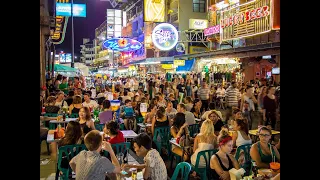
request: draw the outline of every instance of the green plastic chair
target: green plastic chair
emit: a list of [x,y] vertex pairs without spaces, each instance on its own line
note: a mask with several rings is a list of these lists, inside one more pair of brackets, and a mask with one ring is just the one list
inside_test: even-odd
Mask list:
[[[251,160],[250,151],[252,144],[246,144],[248,145],[244,145],[237,147],[235,157],[235,159],[239,162],[240,168],[242,168],[246,171],[245,175],[247,176],[250,175],[252,166]],[[241,151],[245,152],[244,153],[245,162],[244,163],[240,163],[239,160]]]
[[103,124],[95,124],[95,126],[96,130],[101,131],[103,131],[103,129],[105,125]]
[[72,113],[72,114],[68,116],[71,118],[78,118],[79,116],[79,114],[77,113]]
[[[207,178],[207,173],[206,171],[209,167],[210,169],[210,159],[214,153],[215,154],[217,151],[218,153],[218,149],[210,149],[212,150],[208,150],[200,151],[197,155],[195,165],[192,165],[192,169],[200,175],[201,179],[202,180],[206,180]],[[204,159],[206,164],[206,167],[204,167],[200,168],[199,165],[200,159],[202,155]]]
[[184,180],[188,180],[189,178],[189,174],[191,170],[191,165],[189,163],[185,162],[182,162],[178,164],[175,169],[172,178],[171,176],[171,180],[177,180],[178,176],[178,175],[181,169],[181,178],[179,179]]
[[57,117],[59,115],[56,113],[45,113],[44,116],[49,117]]
[[189,132],[191,137],[194,137],[194,135],[200,132],[199,124],[191,124],[193,125],[189,125],[188,128]]
[[63,157],[66,158],[69,163],[71,159],[83,150],[87,150],[86,146],[83,144],[76,144],[72,145],[68,145],[60,147],[59,146],[58,163],[58,167],[57,167],[60,172],[61,170],[63,174],[59,177],[64,180],[68,180],[70,178],[68,178],[70,171],[72,171],[70,166],[68,166],[68,169],[61,167],[61,165]]
[[142,117],[136,117],[136,122],[139,123],[143,123],[144,118]]
[[125,127],[123,123],[121,123],[120,125],[119,123],[120,130],[125,130]]
[[[129,142],[125,142],[123,143],[111,144],[112,149],[113,148],[115,155],[116,155],[121,152],[124,154],[127,153],[129,153],[129,151],[131,143]],[[108,151],[103,151],[105,157],[108,157],[108,153],[109,155]],[[125,157],[127,157],[126,161],[128,162],[128,155]]]
[[[170,127],[157,127],[156,129],[155,127],[154,133],[153,140],[157,146],[157,149],[160,154],[161,154],[162,150],[161,152],[161,147],[165,147],[168,151],[169,153],[170,149],[169,143],[170,133]],[[158,141],[159,140],[161,141]]]

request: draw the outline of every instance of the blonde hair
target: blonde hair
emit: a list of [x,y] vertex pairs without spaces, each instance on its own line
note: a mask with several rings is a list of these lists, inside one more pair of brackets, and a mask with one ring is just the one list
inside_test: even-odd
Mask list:
[[202,124],[200,130],[200,134],[206,136],[214,135],[214,129],[213,122],[210,120],[205,120]]

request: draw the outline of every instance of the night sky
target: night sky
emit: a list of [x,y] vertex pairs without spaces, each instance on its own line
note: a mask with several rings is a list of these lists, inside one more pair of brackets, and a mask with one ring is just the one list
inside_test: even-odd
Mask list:
[[[94,38],[95,34],[95,28],[97,28],[105,19],[106,13],[106,9],[108,8],[112,8],[112,7],[108,1],[92,0],[74,0],[74,3],[82,3],[87,4],[87,17],[85,18],[78,17],[74,17],[74,33],[75,41],[74,48],[75,56],[80,56],[80,45],[82,45],[83,38],[90,38],[91,41]],[[60,45],[56,45],[56,48],[57,52],[63,51],[67,53],[71,53],[72,38],[71,37],[71,18],[69,18],[64,41]],[[52,12],[54,7],[53,4],[56,0],[49,0],[49,11]]]

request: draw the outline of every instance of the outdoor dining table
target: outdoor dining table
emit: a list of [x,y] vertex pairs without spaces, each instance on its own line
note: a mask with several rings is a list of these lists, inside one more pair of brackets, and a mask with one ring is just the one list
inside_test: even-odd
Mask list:
[[139,136],[132,130],[122,130],[121,132],[123,133],[125,140],[127,143],[127,139],[134,138],[137,136]]

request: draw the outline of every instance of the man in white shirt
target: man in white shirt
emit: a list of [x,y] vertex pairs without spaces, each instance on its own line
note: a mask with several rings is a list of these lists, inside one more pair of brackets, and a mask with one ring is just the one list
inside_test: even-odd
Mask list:
[[184,113],[185,115],[186,122],[189,126],[190,125],[197,123],[195,121],[194,114],[188,111],[187,112],[184,104],[178,104],[177,108],[177,112]]
[[84,96],[84,102],[82,104],[83,107],[93,108],[97,108],[98,107],[98,103],[94,100],[92,100],[90,99],[90,95],[89,93],[85,93]]

